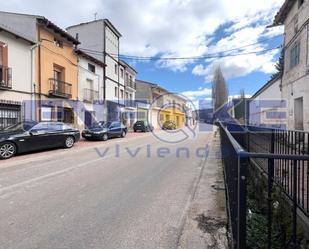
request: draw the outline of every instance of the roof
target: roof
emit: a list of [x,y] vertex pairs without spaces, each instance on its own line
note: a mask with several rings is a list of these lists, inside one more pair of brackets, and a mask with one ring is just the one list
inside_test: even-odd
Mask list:
[[105,64],[101,61],[94,57],[88,54],[80,49],[77,49],[75,50],[76,54],[77,54],[82,57],[91,61],[97,64],[98,65],[103,66],[101,67],[106,67],[106,64]]
[[[64,38],[76,45],[80,44],[80,42],[73,37],[64,30],[59,27],[55,24],[43,16],[39,15],[28,14],[11,12],[0,11],[0,13],[4,13],[5,14],[18,16],[29,17],[35,19],[39,24],[43,25],[47,28],[53,30],[53,32],[57,33]],[[29,39],[27,36],[26,32],[24,33],[19,32],[18,35],[24,39],[29,40]],[[8,30],[12,32],[13,29],[11,28]],[[2,27],[4,25],[1,25],[1,29]]]
[[107,19],[97,19],[99,20],[95,20],[87,22],[81,23],[74,25],[72,25],[66,28],[66,29],[70,29],[76,27],[84,25],[86,25],[99,22],[104,22],[119,38],[122,37],[121,33],[117,30],[113,24]]
[[64,30],[59,27],[55,24],[50,21],[44,17],[37,17],[38,22],[41,24],[45,25],[46,27],[47,28],[52,30],[56,33],[57,33],[62,37],[66,38],[69,42],[71,42],[76,45],[80,44],[80,42],[79,41]]
[[270,80],[257,91],[251,98],[252,99],[256,98],[257,96],[268,88],[272,85],[278,80],[281,79],[281,76],[279,75],[273,79]]
[[3,26],[0,22],[0,31],[2,31],[2,30],[13,35],[17,38],[23,39],[24,40],[30,43],[31,44],[35,44],[35,42],[31,40],[32,39],[26,37],[22,34],[19,33],[21,32],[15,31],[12,29],[4,25]]
[[158,84],[145,81],[141,80],[136,80],[136,83],[141,83],[148,84],[153,88],[157,88],[162,90],[168,93],[169,94],[175,94],[176,96],[177,97],[178,97],[184,100],[188,100],[185,97],[180,94],[174,92],[170,92],[170,91],[164,88]]
[[123,60],[119,60],[119,64],[125,67],[125,68],[128,67],[129,68],[137,74],[138,73],[134,68],[124,61]]
[[285,0],[284,4],[282,6],[279,11],[276,15],[274,21],[274,25],[282,25],[284,22],[288,14],[292,8],[293,6],[297,1],[295,0]]
[[140,83],[147,84],[153,87],[159,86],[157,85],[159,84],[148,82],[149,81],[140,80],[139,81],[137,78],[136,83]]

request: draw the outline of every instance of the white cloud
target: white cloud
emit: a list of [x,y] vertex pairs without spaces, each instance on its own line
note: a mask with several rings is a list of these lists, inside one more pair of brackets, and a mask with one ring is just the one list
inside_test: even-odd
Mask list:
[[265,73],[275,73],[275,56],[280,50],[274,50],[260,55],[254,54],[238,56],[236,60],[235,57],[228,57],[219,59],[215,61],[204,67],[204,66],[200,64],[194,67],[193,72],[196,75],[205,76],[205,81],[210,82],[213,77],[213,73],[216,67],[220,65],[225,78],[228,79],[235,77],[239,77],[244,76],[252,72],[257,71]]
[[[270,37],[283,31],[274,30],[265,32],[263,28],[271,22],[277,10],[282,4],[284,0],[261,0],[257,1],[239,0],[232,1],[228,0],[172,0],[168,1],[162,0],[151,1],[143,0],[132,1],[128,0],[117,1],[113,0],[92,0],[84,1],[77,3],[73,0],[56,0],[48,2],[37,0],[13,0],[2,2],[1,9],[9,11],[31,13],[44,15],[63,28],[73,24],[93,20],[94,13],[98,12],[98,18],[109,18],[123,35],[121,42],[121,53],[143,56],[161,56],[184,57],[201,56],[216,50],[228,49],[255,41],[261,36]],[[236,58],[232,59],[240,63],[232,63],[229,59],[222,61],[230,72],[234,68],[240,71],[242,75],[251,71],[238,69],[245,67],[244,63],[249,63],[251,70],[257,70],[271,71],[270,66],[253,67],[251,62],[258,57]],[[166,68],[176,71],[187,71],[189,64],[196,63],[192,60],[158,61],[157,66]],[[231,27],[225,30],[231,34],[229,39],[224,38],[214,44],[214,33],[218,28],[227,23],[232,23]],[[265,64],[272,62],[272,54],[257,59]],[[197,69],[204,76],[209,71],[202,72],[205,66]]]
[[191,105],[193,106],[193,109],[199,109],[200,105],[201,107],[201,102],[199,101],[204,101],[203,104],[204,106],[207,102],[207,105],[211,105],[212,97],[211,99],[212,89],[207,88],[203,88],[199,87],[198,90],[194,91],[186,91],[181,93],[182,95],[186,97],[191,101]]

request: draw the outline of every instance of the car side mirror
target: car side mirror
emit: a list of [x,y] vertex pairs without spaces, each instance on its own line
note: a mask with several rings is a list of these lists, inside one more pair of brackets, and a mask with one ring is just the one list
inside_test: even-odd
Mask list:
[[28,133],[32,136],[35,136],[39,134],[38,131],[37,131],[33,130],[35,131],[31,131]]

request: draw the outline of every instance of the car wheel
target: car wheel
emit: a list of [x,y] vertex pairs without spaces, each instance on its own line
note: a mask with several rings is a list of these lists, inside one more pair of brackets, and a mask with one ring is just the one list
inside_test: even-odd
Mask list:
[[134,132],[136,132],[138,131],[134,129]]
[[65,141],[65,148],[72,148],[74,146],[75,140],[72,136],[68,136]]
[[123,130],[121,134],[121,136],[123,139],[126,135],[126,132]]
[[14,144],[10,142],[7,142],[0,144],[0,159],[8,159],[12,157],[16,154],[16,148],[15,144]]
[[104,133],[102,137],[103,142],[104,141],[107,141],[108,140],[108,136],[107,133]]

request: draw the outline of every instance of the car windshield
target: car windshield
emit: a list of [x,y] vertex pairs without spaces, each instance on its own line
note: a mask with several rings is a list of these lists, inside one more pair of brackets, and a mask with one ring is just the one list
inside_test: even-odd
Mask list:
[[4,128],[3,131],[13,131],[17,130],[28,131],[37,124],[37,123],[33,121],[34,122],[20,122],[14,125]]
[[106,128],[110,127],[113,122],[108,122],[104,123],[103,127]]
[[103,121],[99,122],[96,122],[91,125],[90,128],[99,128],[104,127],[105,122]]

